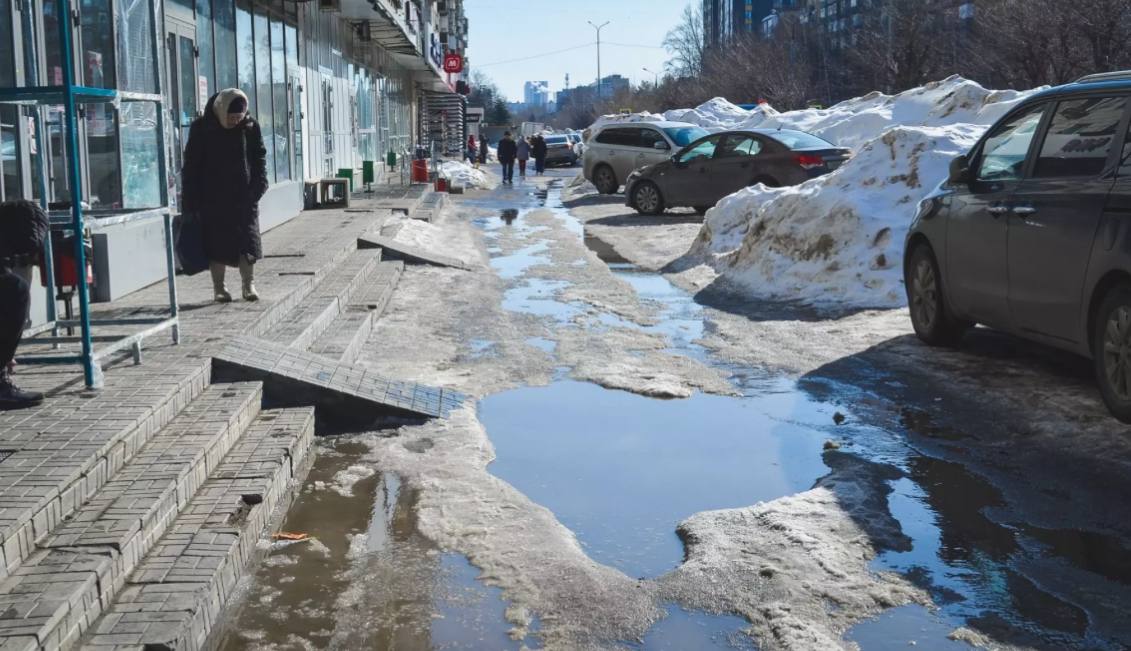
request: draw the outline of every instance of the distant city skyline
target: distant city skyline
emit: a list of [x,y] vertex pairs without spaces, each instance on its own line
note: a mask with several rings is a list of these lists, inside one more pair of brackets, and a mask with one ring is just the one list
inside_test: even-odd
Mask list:
[[602,32],[602,76],[621,74],[636,83],[653,80],[653,74],[641,68],[661,73],[669,55],[661,46],[664,36],[678,21],[683,8],[692,0],[619,0],[614,3],[603,0],[574,0],[566,2],[503,0],[474,0],[465,5],[470,31],[468,55],[471,71],[479,70],[489,76],[509,101],[523,101],[525,82],[548,80],[551,100],[564,86],[564,76],[569,73],[572,87],[594,84],[597,76],[595,32],[586,21],[611,22]]

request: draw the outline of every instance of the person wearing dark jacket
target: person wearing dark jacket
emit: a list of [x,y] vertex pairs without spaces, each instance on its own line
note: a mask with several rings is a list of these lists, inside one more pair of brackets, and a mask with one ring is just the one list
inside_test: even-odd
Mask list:
[[484,136],[480,138],[479,151],[479,163],[483,165],[487,164],[489,151],[489,140]]
[[37,260],[49,230],[48,216],[37,203],[21,200],[0,204],[0,410],[31,407],[42,403],[44,394],[22,390],[15,386],[11,378],[15,354],[28,319],[30,304],[30,289],[24,271]]
[[182,173],[183,210],[199,214],[203,226],[204,248],[209,260],[215,300],[223,304],[232,300],[224,281],[226,267],[238,267],[241,276],[243,300],[256,301],[259,297],[253,282],[253,264],[262,257],[258,204],[268,188],[265,145],[259,125],[248,113],[248,98],[240,89],[225,89],[209,99],[203,115],[192,123],[186,148]]
[[547,144],[544,137],[540,134],[534,136],[532,147],[532,154],[535,161],[535,168],[536,174],[540,175],[544,173],[545,169],[545,163],[547,155]]
[[518,152],[517,147],[517,143],[513,140],[509,131],[507,131],[497,147],[497,157],[502,167],[504,183],[513,183],[514,169],[515,160]]

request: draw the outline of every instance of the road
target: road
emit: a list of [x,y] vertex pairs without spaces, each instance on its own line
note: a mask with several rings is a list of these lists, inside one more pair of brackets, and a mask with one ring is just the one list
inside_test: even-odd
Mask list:
[[622,198],[571,194],[572,170],[553,170],[548,176],[457,197],[436,224],[408,224],[397,236],[466,262],[472,271],[411,266],[366,347],[365,362],[397,377],[457,388],[479,400],[450,419],[421,425],[389,423],[373,432],[322,438],[317,465],[283,527],[316,535],[313,542],[273,545],[230,624],[224,648],[616,648],[905,649],[1021,648],[1116,649],[1131,647],[1131,506],[1131,432],[1105,414],[1084,360],[978,328],[955,350],[928,349],[913,339],[905,310],[816,313],[801,306],[743,301],[685,256],[703,220],[688,212],[643,219],[622,205]]

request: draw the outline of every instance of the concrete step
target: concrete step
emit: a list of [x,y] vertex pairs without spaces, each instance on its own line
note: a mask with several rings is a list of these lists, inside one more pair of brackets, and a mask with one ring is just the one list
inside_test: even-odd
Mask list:
[[237,439],[259,413],[263,386],[257,382],[210,387],[146,443],[106,484],[69,519],[58,526],[38,544],[38,549],[10,576],[0,583],[0,639],[16,638],[12,644],[33,643],[43,649],[66,648],[75,642],[124,584],[127,577],[203,485],[209,474],[217,470]]
[[348,305],[350,297],[373,271],[381,260],[382,250],[355,250],[313,288],[308,296],[262,336],[266,340],[291,346],[306,351],[330,326]]
[[329,328],[310,348],[310,352],[342,363],[351,364],[357,360],[375,322],[385,310],[405,268],[402,261],[382,261],[352,296],[346,308]]
[[287,506],[308,469],[314,433],[314,414],[311,408],[263,411],[136,569],[112,604],[93,624],[80,647],[92,651],[128,650],[197,650],[215,643],[211,636],[239,580],[249,571],[258,543],[267,528]]

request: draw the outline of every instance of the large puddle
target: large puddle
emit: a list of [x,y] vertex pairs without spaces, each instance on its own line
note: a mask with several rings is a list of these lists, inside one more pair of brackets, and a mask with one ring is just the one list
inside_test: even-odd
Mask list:
[[[1115,598],[1126,598],[1131,568],[1118,542],[1079,532],[1020,531],[994,522],[986,515],[1000,499],[995,490],[957,465],[921,456],[907,446],[902,432],[853,424],[833,426],[834,408],[819,399],[845,400],[833,385],[810,380],[804,388],[758,369],[727,369],[744,397],[696,395],[687,400],[662,401],[564,379],[546,387],[518,389],[483,399],[479,412],[498,454],[489,470],[553,511],[576,535],[591,557],[635,577],[655,577],[680,564],[684,551],[674,529],[680,520],[698,511],[743,506],[806,490],[827,470],[820,458],[822,444],[831,437],[856,444],[856,453],[897,465],[907,476],[894,482],[889,509],[913,543],[910,551],[884,552],[873,562],[877,571],[897,571],[930,592],[934,606],[895,608],[850,630],[844,637],[870,651],[913,647],[944,650],[972,648],[949,637],[962,626],[1020,646],[1045,649],[1128,648],[1114,641],[1125,633],[1107,637],[1088,627],[1089,613],[1072,602],[1088,591],[1040,586],[1020,570],[1027,562],[1050,555]],[[596,324],[666,334],[671,352],[714,364],[709,353],[696,344],[706,324],[703,308],[659,274],[640,272],[604,241],[586,236],[583,225],[562,206],[558,189],[553,188],[536,203],[494,222],[481,222],[491,239],[502,229],[526,229],[526,246],[508,255],[495,247],[492,265],[511,285],[504,308],[568,324],[587,307],[559,300],[568,283],[526,276],[531,267],[549,262],[535,229],[524,226],[523,218],[531,209],[548,208],[644,300],[657,306],[658,322],[641,326],[611,314],[597,314]],[[643,648],[732,648],[741,638],[741,622],[673,608],[643,641]]]
[[361,444],[320,441],[315,464],[283,524],[284,532],[309,534],[311,539],[300,542],[274,542],[254,577],[234,618],[227,623],[219,647],[224,650],[261,649],[356,649],[424,651],[434,649],[513,649],[537,647],[537,639],[511,640],[501,591],[477,580],[479,571],[461,555],[442,552],[418,532],[416,525],[416,492],[404,488],[395,476],[372,472],[363,460],[367,447]]

